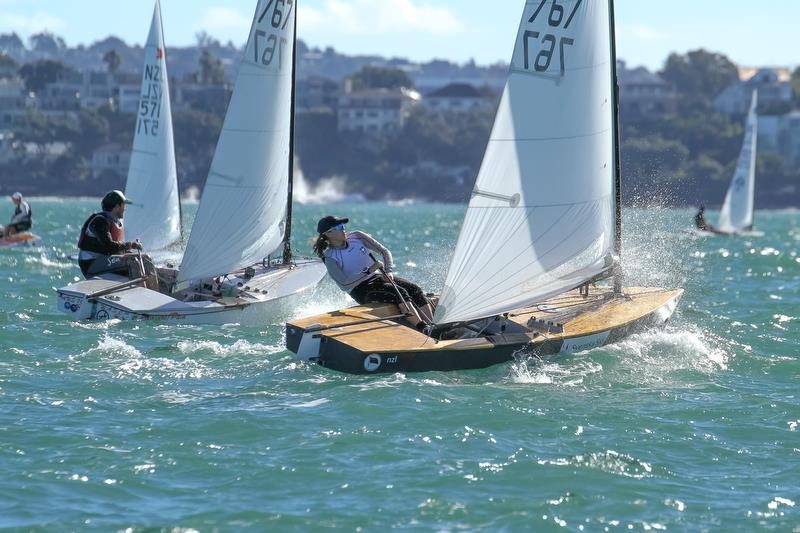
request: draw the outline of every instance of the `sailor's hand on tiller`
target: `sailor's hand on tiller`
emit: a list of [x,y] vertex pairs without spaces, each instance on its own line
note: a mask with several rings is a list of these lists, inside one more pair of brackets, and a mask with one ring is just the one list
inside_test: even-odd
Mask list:
[[128,243],[128,246],[129,250],[142,250],[143,248],[142,244],[138,242],[130,242],[132,243]]
[[379,269],[383,270],[384,266],[382,262],[378,261],[376,261],[369,267],[369,272],[374,272]]

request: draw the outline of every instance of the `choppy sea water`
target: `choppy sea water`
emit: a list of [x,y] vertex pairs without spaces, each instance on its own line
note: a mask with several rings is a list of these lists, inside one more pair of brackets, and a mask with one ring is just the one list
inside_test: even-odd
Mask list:
[[[95,202],[43,200],[33,202],[36,232],[44,238],[42,248],[0,251],[0,473],[0,527],[14,530],[249,531],[376,530],[450,531],[800,531],[800,213],[759,211],[755,224],[764,236],[697,238],[682,232],[694,213],[687,210],[626,210],[624,256],[629,284],[685,287],[686,293],[667,329],[633,337],[623,343],[545,362],[525,361],[469,372],[353,377],[295,361],[284,348],[282,325],[171,326],[117,322],[93,324],[72,323],[56,310],[54,290],[80,274],[65,254],[73,253],[77,230]],[[352,217],[351,227],[367,230],[393,249],[401,275],[418,280],[428,291],[440,288],[463,213],[463,206],[362,204],[335,206],[333,213]],[[348,304],[327,280],[297,314],[311,314]],[[306,249],[317,219],[330,208],[297,206],[296,248]]]

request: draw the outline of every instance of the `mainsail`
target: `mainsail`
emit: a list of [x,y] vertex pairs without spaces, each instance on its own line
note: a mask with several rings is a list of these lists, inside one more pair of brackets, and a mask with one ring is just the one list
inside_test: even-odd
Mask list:
[[148,251],[163,249],[179,239],[181,234],[180,206],[167,71],[159,1],[157,0],[145,49],[144,69],[132,151],[125,192],[134,203],[126,209],[125,220],[126,237],[130,240],[140,239]]
[[747,118],[743,143],[736,169],[726,194],[719,218],[718,229],[726,233],[732,233],[744,230],[748,230],[752,227],[753,219],[756,153],[757,139],[757,91],[753,91],[750,108]]
[[296,2],[292,0],[260,0],[257,5],[243,59],[240,65],[234,89],[179,274],[179,282],[210,277],[231,272],[261,260],[280,246],[284,235],[284,221],[287,205],[290,139],[290,116],[292,76],[292,56],[295,28]]
[[609,1],[587,0],[529,0],[524,7],[508,78],[434,319],[437,324],[465,321],[496,315],[542,300],[578,286],[610,267],[615,228],[613,183],[616,163],[615,147],[613,57],[611,42],[611,7]]

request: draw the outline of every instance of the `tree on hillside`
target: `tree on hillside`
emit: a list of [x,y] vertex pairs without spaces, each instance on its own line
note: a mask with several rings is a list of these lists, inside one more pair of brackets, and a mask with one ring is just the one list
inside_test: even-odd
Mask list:
[[24,50],[25,48],[24,44],[17,33],[16,32],[9,34],[0,34],[0,49],[12,52],[19,52]]
[[365,66],[348,78],[352,84],[353,90],[376,89],[384,88],[387,89],[394,89],[403,87],[410,88],[414,86],[413,82],[405,71],[398,69],[369,66]]
[[13,75],[18,69],[18,63],[10,56],[1,51],[0,52],[0,78],[4,77],[4,75]]
[[46,85],[57,81],[60,76],[69,71],[76,71],[73,67],[66,65],[60,61],[54,60],[44,60],[26,64],[19,70],[20,76],[24,79],[27,90],[38,92],[44,89]]
[[701,106],[708,106],[725,88],[738,81],[738,68],[727,57],[721,54],[700,49],[691,51],[684,55],[674,53],[669,56],[663,70],[659,73],[665,80],[673,85],[681,96],[679,100],[681,107],[685,109]]
[[215,39],[206,32],[204,31],[200,31],[195,34],[195,38],[197,43],[197,47],[204,49],[211,47],[220,47],[221,45],[219,41]]
[[205,85],[219,85],[225,83],[225,70],[221,60],[213,55],[208,49],[203,49],[199,61],[199,65],[200,69],[198,83]]
[[32,50],[43,53],[52,54],[57,54],[62,50],[67,48],[65,41],[60,37],[46,31],[41,33],[36,34],[29,36],[29,42]]
[[114,48],[105,53],[102,59],[105,64],[106,62],[107,69],[112,75],[115,74],[121,64],[122,60],[120,56]]
[[800,65],[793,71],[791,78],[791,83],[794,90],[795,99],[800,105]]

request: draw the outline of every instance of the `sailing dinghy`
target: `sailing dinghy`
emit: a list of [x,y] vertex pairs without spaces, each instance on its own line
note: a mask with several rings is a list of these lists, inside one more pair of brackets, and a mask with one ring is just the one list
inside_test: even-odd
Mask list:
[[124,224],[127,238],[132,241],[139,240],[149,253],[160,251],[177,242],[181,236],[181,214],[175,154],[168,78],[161,18],[160,1],[156,0],[151,26],[145,47],[144,68],[132,150],[125,191],[126,197],[137,200],[126,208]]
[[756,156],[757,152],[757,127],[758,123],[757,108],[757,90],[753,91],[749,112],[747,116],[743,143],[735,171],[725,197],[719,216],[718,225],[710,231],[715,234],[730,235],[744,233],[753,233],[753,222]]
[[[259,0],[244,55],[200,204],[179,269],[159,268],[159,276],[167,288],[157,291],[143,287],[139,281],[113,275],[106,275],[73,284],[58,290],[60,309],[76,319],[151,319],[192,323],[219,323],[262,321],[287,312],[292,297],[316,285],[326,273],[320,260],[296,260],[291,253],[291,221],[293,153],[296,1]],[[153,47],[147,54],[159,54]]]
[[[364,373],[474,369],[512,360],[518,352],[542,355],[582,351],[617,341],[634,332],[665,324],[675,309],[683,289],[622,287],[621,270],[620,174],[613,2],[609,0],[530,0],[525,4],[507,81],[490,138],[435,313],[433,326],[422,332],[410,327],[396,305],[384,304],[358,306],[287,323],[287,347],[303,359],[343,372]],[[593,282],[614,277],[612,287],[591,288]]]

